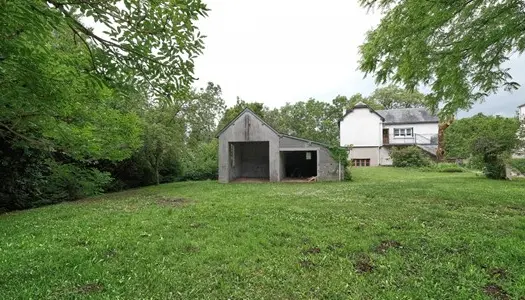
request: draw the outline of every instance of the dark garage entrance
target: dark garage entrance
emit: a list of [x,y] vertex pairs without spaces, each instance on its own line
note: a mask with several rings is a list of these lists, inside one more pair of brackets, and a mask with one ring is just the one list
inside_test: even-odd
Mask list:
[[229,145],[230,180],[241,179],[258,179],[269,180],[269,142],[230,142]]
[[282,151],[281,154],[281,163],[283,167],[284,175],[285,178],[307,178],[317,176],[317,151]]

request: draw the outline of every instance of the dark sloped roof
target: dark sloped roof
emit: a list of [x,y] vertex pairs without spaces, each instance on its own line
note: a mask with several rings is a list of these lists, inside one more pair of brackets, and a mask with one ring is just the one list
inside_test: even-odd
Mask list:
[[370,112],[371,112],[379,116],[382,121],[384,121],[384,117],[377,112],[366,104],[362,102],[360,102],[350,109],[347,109],[344,115],[339,121],[339,123],[356,108],[368,108]]
[[525,106],[525,102],[524,104],[518,106],[518,108],[524,107]]
[[417,123],[438,123],[440,119],[436,116],[431,114],[428,109],[422,108],[407,108],[405,109],[398,109],[382,110],[378,110],[377,113],[383,116],[385,124],[394,124]]

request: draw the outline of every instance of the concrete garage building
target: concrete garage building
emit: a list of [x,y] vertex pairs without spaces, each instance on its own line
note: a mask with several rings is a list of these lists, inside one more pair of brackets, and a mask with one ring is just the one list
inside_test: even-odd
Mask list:
[[221,130],[217,136],[219,140],[219,151],[218,155],[219,165],[219,182],[225,183],[238,180],[252,179],[275,182],[289,180],[305,179],[314,177],[319,181],[335,181],[342,177],[343,170],[339,170],[339,163],[333,159],[328,146],[317,142],[281,134],[271,127],[247,107],[232,121]]

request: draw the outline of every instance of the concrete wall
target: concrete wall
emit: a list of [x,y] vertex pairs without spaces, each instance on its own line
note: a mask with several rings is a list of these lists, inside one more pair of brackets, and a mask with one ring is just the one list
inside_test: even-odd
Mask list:
[[379,147],[354,147],[349,151],[349,155],[348,159],[350,160],[355,159],[370,159],[370,166],[378,166],[380,162],[379,149]]
[[370,146],[380,147],[382,140],[382,120],[378,115],[372,112],[367,108],[356,108],[346,116],[340,123],[340,145],[345,146],[352,145],[356,147],[372,147]]
[[390,156],[390,148],[385,147],[381,147],[379,150],[380,161],[379,163],[380,165],[389,166],[393,165],[393,162]]
[[[383,129],[389,129],[390,144],[412,144],[415,142],[419,144],[427,144],[433,135],[437,137],[439,128],[438,123],[421,123],[419,124],[403,124],[387,125],[383,125]],[[410,138],[406,138],[400,137],[398,138],[394,137],[394,128],[413,128],[414,137]]]
[[269,177],[270,181],[280,181],[280,176],[279,137],[276,132],[266,125],[250,111],[245,111],[242,115],[237,118],[233,123],[220,134],[219,139],[219,182],[229,182],[235,172],[243,172],[241,171],[232,170],[229,155],[229,142],[250,142],[265,141],[269,142]]
[[326,148],[320,145],[299,139],[292,138],[284,136],[280,138],[280,147],[281,151],[285,150],[289,151],[293,150],[298,151],[302,150],[307,151],[317,151],[317,181],[335,181],[339,179],[339,166],[338,162],[331,157],[330,151]]

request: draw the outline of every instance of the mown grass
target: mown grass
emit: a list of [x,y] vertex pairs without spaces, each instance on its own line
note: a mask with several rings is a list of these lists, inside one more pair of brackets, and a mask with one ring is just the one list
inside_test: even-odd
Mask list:
[[436,173],[384,168],[354,169],[354,183],[273,184],[220,184],[213,182],[186,182],[128,191],[75,202],[0,215],[0,289],[3,299],[78,298],[106,299],[129,298],[287,299],[308,298],[344,299],[428,299],[519,298],[525,294],[525,182],[492,181],[467,173]]

